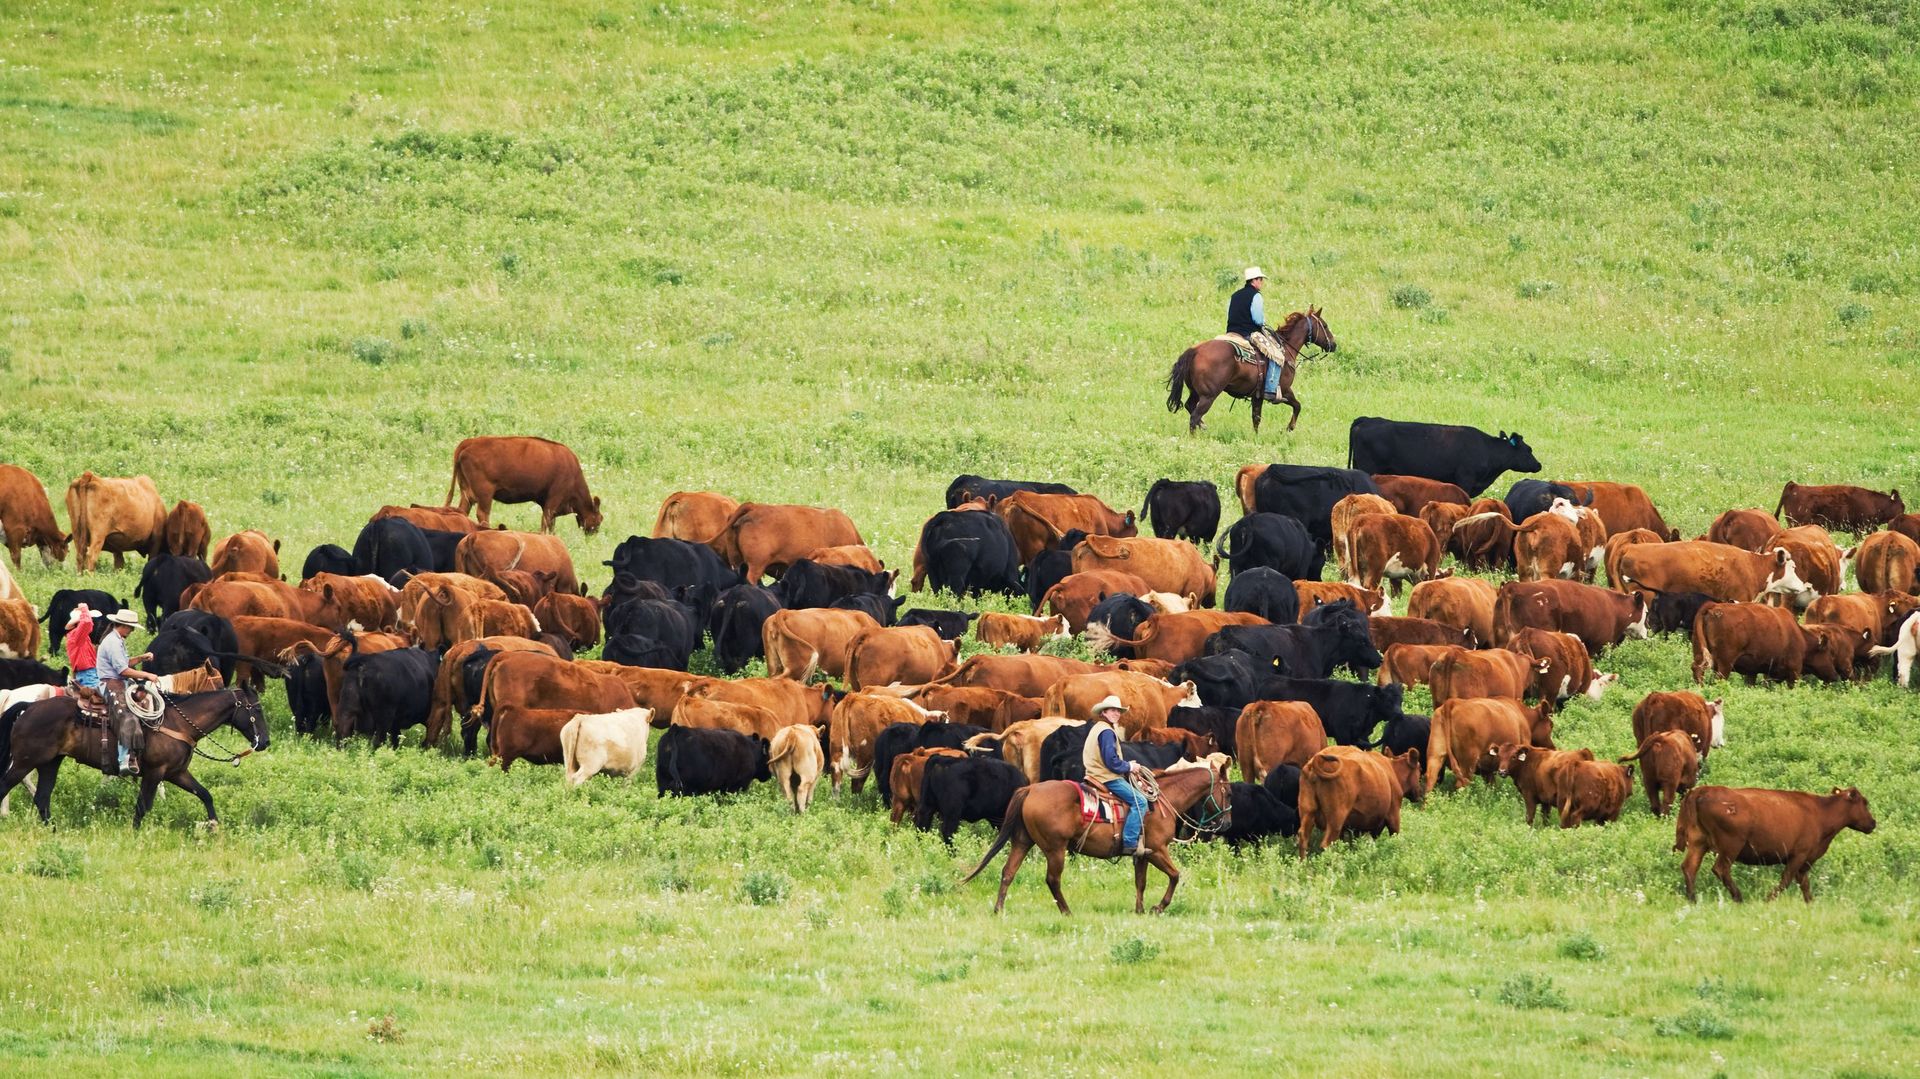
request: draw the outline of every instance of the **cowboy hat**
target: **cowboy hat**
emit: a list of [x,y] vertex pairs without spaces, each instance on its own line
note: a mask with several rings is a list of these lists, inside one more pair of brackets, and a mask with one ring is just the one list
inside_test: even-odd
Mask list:
[[1110,709],[1125,712],[1129,710],[1125,704],[1115,695],[1110,694],[1095,704],[1091,711],[1092,715],[1098,715]]
[[1243,272],[1243,281],[1251,281],[1257,279],[1262,279],[1266,276],[1261,268],[1257,265],[1246,268]]
[[137,615],[131,609],[122,609],[107,616],[106,621],[113,625],[124,626],[137,630],[141,628]]
[[71,611],[69,620],[66,625],[66,629],[72,629],[80,623],[83,619],[89,622],[93,620],[95,613],[85,603],[80,603]]

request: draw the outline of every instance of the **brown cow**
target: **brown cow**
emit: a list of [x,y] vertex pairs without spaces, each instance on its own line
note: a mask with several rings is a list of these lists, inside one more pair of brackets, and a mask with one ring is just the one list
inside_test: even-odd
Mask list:
[[778,609],[762,623],[762,641],[769,676],[805,682],[818,670],[845,681],[854,640],[867,631],[880,628],[880,623],[866,612],[833,608]]
[[1671,543],[1633,545],[1622,552],[1618,564],[1623,583],[1631,588],[1659,592],[1700,592],[1725,602],[1759,602],[1769,594],[1781,594],[1800,608],[1811,602],[1811,589],[1799,576],[1791,553],[1779,547],[1764,555],[1728,544],[1706,541],[1685,541]]
[[1255,701],[1243,707],[1236,721],[1234,739],[1239,766],[1245,783],[1262,783],[1271,771],[1283,764],[1304,767],[1311,758],[1327,746],[1327,736],[1319,715],[1310,704],[1296,701]]
[[1452,645],[1473,648],[1478,644],[1471,630],[1424,618],[1376,615],[1369,617],[1370,635],[1376,649],[1382,650],[1395,644],[1410,644],[1436,646]]
[[1802,627],[1810,639],[1818,639],[1825,646],[1817,654],[1810,648],[1805,672],[1830,683],[1854,678],[1853,656],[1863,647],[1867,648],[1870,659],[1874,643],[1867,633],[1832,624],[1811,624]]
[[101,553],[112,553],[115,569],[125,568],[125,553],[136,552],[148,557],[162,549],[167,511],[151,479],[143,475],[130,478],[105,478],[86,471],[70,485],[65,495],[77,568],[80,573],[91,572]]
[[1724,512],[1713,521],[1703,540],[1732,546],[1758,554],[1782,528],[1774,516],[1761,509],[1732,509]]
[[492,582],[463,573],[421,573],[410,578],[402,589],[396,607],[396,620],[399,626],[411,634],[420,646],[429,650],[443,650],[457,639],[461,629],[457,610],[430,597],[449,586],[466,592],[477,599],[506,601],[505,592]]
[[447,648],[437,670],[429,709],[424,746],[438,746],[449,732],[454,714],[466,717],[475,702],[467,700],[462,668],[474,651],[483,646],[494,652],[529,651],[554,656],[550,647],[542,643],[517,637],[490,637],[459,642]]
[[884,572],[885,565],[868,546],[862,544],[822,547],[803,555],[808,560],[824,565],[837,565],[853,567],[872,573]]
[[1459,485],[1416,476],[1377,474],[1371,477],[1379,495],[1393,504],[1397,512],[1404,515],[1417,516],[1426,505],[1434,503],[1459,505],[1464,508],[1471,504],[1472,498]]
[[1602,560],[1609,587],[1621,591],[1626,591],[1626,587],[1620,581],[1619,558],[1627,547],[1639,544],[1668,542],[1648,529],[1635,529],[1617,533],[1608,538],[1603,548]]
[[[1578,526],[1560,513],[1550,510],[1535,514],[1513,529],[1511,541],[1513,558],[1520,581],[1532,581],[1551,578],[1573,579],[1578,577],[1587,557]],[[1476,521],[1469,517],[1461,523],[1468,526]],[[1497,523],[1499,518],[1488,514],[1487,519]],[[1564,499],[1556,499],[1555,505],[1564,504]]]
[[231,573],[248,572],[274,578],[281,576],[278,558],[279,541],[270,539],[265,533],[254,528],[225,537],[214,548],[209,568],[215,577]]
[[1494,623],[1498,593],[1494,583],[1476,578],[1456,577],[1425,582],[1415,586],[1409,597],[1407,616],[1430,620],[1471,633],[1478,646],[1491,648],[1496,641]]
[[[301,641],[307,642],[316,651],[323,651],[335,635],[335,631],[306,621],[276,617],[237,616],[229,620],[237,643],[237,652],[244,655],[263,658],[277,657]],[[236,661],[233,672],[233,684],[248,685],[257,692],[264,686],[264,675],[246,660]]]
[[1454,551],[1453,536],[1456,524],[1470,515],[1468,507],[1449,503],[1433,502],[1421,507],[1416,516],[1427,523],[1444,549]]
[[740,504],[710,545],[731,568],[743,572],[748,582],[757,584],[768,574],[778,577],[787,567],[818,548],[861,544],[865,543],[849,516],[837,509],[785,504],[747,503]]
[[1319,606],[1344,600],[1352,603],[1359,610],[1372,614],[1391,615],[1391,606],[1384,593],[1341,582],[1331,582],[1296,580],[1294,583],[1302,614]]
[[1016,722],[1038,718],[1043,714],[1043,700],[991,688],[931,684],[914,690],[910,696],[929,709],[946,713],[951,723],[980,726],[998,732]]
[[[1428,680],[1435,705],[1451,699],[1502,697],[1521,698],[1532,693],[1547,701],[1547,695],[1540,692],[1551,671],[1551,660],[1522,655],[1504,648],[1492,648],[1479,651],[1455,649],[1436,659],[1428,671]],[[1552,714],[1552,706],[1549,702],[1545,712]]]
[[1695,881],[1700,863],[1709,849],[1717,856],[1712,869],[1737,903],[1744,899],[1731,874],[1731,863],[1785,866],[1781,880],[1767,898],[1772,899],[1797,879],[1805,902],[1811,903],[1809,871],[1844,827],[1869,835],[1877,825],[1866,800],[1856,788],[1837,788],[1824,796],[1794,791],[1710,786],[1696,788],[1683,800],[1677,817],[1674,851],[1685,850],[1682,873],[1689,902],[1696,899]]
[[1072,675],[1062,679],[1049,688],[1044,698],[1043,714],[1091,721],[1093,705],[1110,695],[1118,697],[1126,707],[1119,724],[1123,738],[1136,740],[1143,731],[1164,726],[1173,707],[1201,707],[1195,683],[1188,681],[1176,685],[1150,675],[1115,670]]
[[541,507],[540,533],[551,533],[557,517],[573,514],[584,533],[592,536],[603,523],[599,499],[591,494],[575,452],[561,443],[531,436],[483,436],[464,439],[456,448],[449,488],[444,502],[452,507],[456,490],[459,496],[458,508],[463,515],[476,506],[480,528],[489,528],[492,503],[538,503]]
[[1607,686],[1618,680],[1618,674],[1599,674],[1594,670],[1588,650],[1579,638],[1566,633],[1529,627],[1517,631],[1505,646],[1508,650],[1546,662],[1547,668],[1536,680],[1542,699],[1555,709],[1576,694],[1582,694],[1595,702],[1601,699]]
[[41,640],[41,625],[38,612],[32,604],[23,598],[0,599],[0,657],[30,659],[37,656]]
[[260,575],[248,575],[251,579],[226,578],[209,582],[189,597],[182,593],[188,607],[230,619],[242,616],[296,619],[320,626],[319,616],[326,599],[319,593],[307,592],[281,581],[265,578]]
[[660,507],[651,533],[654,538],[671,538],[710,545],[726,528],[729,520],[740,504],[732,498],[712,492],[677,491],[667,496]]
[[1146,583],[1151,591],[1165,592],[1184,597],[1196,597],[1202,607],[1213,607],[1216,591],[1216,573],[1203,559],[1196,546],[1183,540],[1090,535],[1071,554],[1072,569],[1076,574],[1099,570],[1107,570],[1133,574]]
[[1201,655],[1207,638],[1225,626],[1268,625],[1267,620],[1251,613],[1208,611],[1195,611],[1169,614],[1155,614],[1141,621],[1132,639],[1115,636],[1103,625],[1091,625],[1084,640],[1092,652],[1110,651],[1115,644],[1131,647],[1136,657],[1161,660],[1177,664],[1185,662]]
[[833,788],[837,791],[843,777],[849,779],[852,793],[859,794],[874,765],[874,745],[879,733],[895,723],[921,724],[946,721],[945,715],[927,710],[911,701],[885,694],[851,692],[832,706],[828,728],[827,753]]
[[530,573],[552,573],[554,591],[578,593],[579,587],[571,557],[564,543],[554,535],[496,530],[475,532],[463,538],[455,548],[454,563],[456,572],[491,581],[498,570],[523,570]]
[[1867,592],[1885,592],[1920,593],[1920,544],[1900,533],[1888,531],[1868,535],[1851,553],[1860,590]]
[[941,684],[963,687],[993,688],[1031,698],[1043,698],[1048,688],[1061,679],[1072,675],[1103,669],[1100,665],[1072,658],[1029,654],[1011,655],[982,654],[969,657],[953,673],[935,681]]
[[417,504],[403,505],[383,505],[369,518],[369,523],[392,518],[403,519],[426,531],[456,532],[463,535],[479,530],[480,526],[471,518],[454,506],[425,506]]
[[1564,751],[1531,745],[1524,742],[1501,742],[1490,746],[1488,751],[1494,762],[1496,777],[1511,777],[1521,794],[1526,810],[1526,823],[1535,824],[1536,811],[1544,809],[1539,821],[1544,825],[1561,805],[1565,796],[1565,772],[1574,762],[1594,760],[1591,749]]
[[1429,682],[1433,665],[1455,652],[1465,652],[1466,648],[1456,645],[1427,645],[1395,643],[1382,650],[1383,662],[1376,675],[1376,684],[1424,685]]
[[1355,520],[1347,536],[1352,569],[1349,582],[1365,589],[1378,590],[1383,579],[1390,580],[1392,596],[1401,596],[1405,581],[1417,583],[1452,575],[1450,571],[1440,569],[1443,549],[1431,528],[1417,517],[1395,514],[1369,514]]
[[[1777,549],[1785,549],[1792,558],[1796,570],[1808,587],[1790,599],[1797,609],[1803,610],[1819,596],[1835,594],[1843,590],[1844,570],[1843,553],[1823,527],[1807,525],[1787,529],[1776,535],[1761,553],[1768,554]],[[1770,595],[1766,602],[1782,602],[1782,596]]]
[[636,705],[653,710],[651,725],[658,729],[666,729],[686,693],[704,679],[684,671],[633,666],[609,661],[593,660],[576,660],[578,666],[619,679],[634,697]]
[[889,775],[890,821],[895,826],[916,808],[927,761],[935,757],[963,758],[967,755],[961,750],[946,748],[927,748],[923,747],[894,757]]
[[1552,720],[1543,706],[1526,707],[1518,697],[1495,698],[1461,698],[1440,703],[1432,713],[1425,764],[1425,789],[1431,791],[1437,784],[1444,767],[1453,769],[1456,790],[1465,788],[1475,775],[1485,775],[1493,783],[1497,767],[1496,755],[1490,749],[1496,743],[1526,743],[1552,749]]
[[1506,641],[1521,629],[1531,627],[1569,633],[1579,638],[1591,654],[1613,647],[1628,638],[1644,639],[1648,636],[1646,600],[1639,594],[1628,595],[1575,581],[1542,580],[1527,582],[1506,582],[1497,590],[1492,631],[1494,641]]
[[337,630],[351,622],[367,629],[390,630],[396,628],[400,593],[384,580],[374,576],[346,576],[319,572],[298,586],[301,591],[318,594],[322,601],[308,616],[313,623]]
[[781,717],[759,705],[682,695],[669,720],[669,725],[700,729],[728,730],[770,741],[778,730],[786,726],[805,726],[783,723]]
[[555,592],[556,575],[550,571],[531,572],[519,569],[498,569],[492,571],[491,578],[506,594],[509,601],[531,608],[543,598]]
[[[533,639],[541,632],[541,627],[529,609],[518,603],[477,598],[470,593],[451,584],[443,584],[429,592],[427,606],[438,605],[446,609],[437,620],[447,634],[445,645],[488,636],[515,636]],[[425,616],[422,621],[437,621],[432,616]]]
[[1066,726],[1085,726],[1082,722],[1062,717],[1043,717],[1011,725],[1000,734],[1000,751],[1003,759],[1021,769],[1030,784],[1041,782],[1042,752],[1045,739],[1054,732]]
[[1075,635],[1084,632],[1092,609],[1109,596],[1122,593],[1140,597],[1153,590],[1145,582],[1133,574],[1104,570],[1085,573],[1073,573],[1058,582],[1042,597],[1041,606],[1067,619],[1068,630]]
[[1690,691],[1649,693],[1633,710],[1631,722],[1636,745],[1655,733],[1671,729],[1687,735],[1704,759],[1712,749],[1725,746],[1724,727],[1725,718],[1723,699],[1708,701],[1698,694]]
[[539,763],[557,763],[563,758],[558,731],[577,714],[601,714],[633,707],[632,695],[618,679],[591,671],[571,662],[530,651],[506,652],[488,663],[476,709],[492,713],[488,736],[489,755],[499,761],[503,772],[516,760],[524,759]]
[[1617,820],[1631,791],[1632,768],[1621,764],[1589,760],[1569,761],[1561,778],[1560,828],[1574,828],[1588,821],[1606,824]]
[[1906,511],[1898,489],[1884,493],[1852,485],[1803,485],[1787,482],[1774,514],[1789,525],[1812,524],[1837,531],[1864,534],[1886,525]]
[[1891,645],[1896,628],[1920,606],[1920,597],[1896,591],[1883,591],[1875,593],[1850,593],[1820,597],[1806,610],[1805,621],[1806,626],[1833,625],[1842,627],[1854,644],[1853,662],[1857,670],[1877,670],[1878,659],[1872,656],[1871,650],[1874,645]]
[[[1514,527],[1509,508],[1499,499],[1483,497],[1475,499],[1465,516],[1454,521],[1447,541],[1447,548],[1470,570],[1487,570],[1509,565],[1513,551],[1512,539]],[[1463,523],[1473,517],[1472,523]]]
[[[1711,603],[1703,605],[1696,617],[1693,632],[1693,676],[1696,683],[1702,683],[1708,670],[1723,679],[1737,671],[1752,685],[1760,674],[1793,687],[1804,672],[1831,682],[1840,680],[1828,638],[1802,627],[1788,610],[1757,604]],[[1853,647],[1844,644],[1846,658],[1850,661]]]
[[1650,530],[1660,542],[1680,540],[1678,530],[1669,527],[1644,490],[1637,485],[1603,481],[1559,481],[1561,485],[1572,489],[1575,493],[1575,503],[1595,510],[1604,525],[1606,538],[1637,530]]
[[[1130,511],[1123,513],[1114,510],[1097,497],[1090,495],[1065,495],[1018,491],[997,501],[991,509],[1008,525],[1023,565],[1029,564],[1040,551],[1054,547],[1067,532],[1078,529],[1092,536],[1135,537],[1137,532],[1134,514]],[[1133,572],[1131,567],[1114,567]]]
[[1639,761],[1643,786],[1652,814],[1663,817],[1678,798],[1682,798],[1696,784],[1701,757],[1695,736],[1674,730],[1663,730],[1652,734],[1642,741],[1634,754],[1619,758],[1621,763]]
[[1355,523],[1362,517],[1378,515],[1393,515],[1396,511],[1393,503],[1377,494],[1355,493],[1341,497],[1332,507],[1329,520],[1333,554],[1341,577],[1350,580],[1355,577],[1350,536]]
[[1904,513],[1895,517],[1888,525],[1888,530],[1904,535],[1920,544],[1920,513]]
[[304,655],[313,654],[320,656],[330,714],[340,716],[339,696],[345,664],[354,657],[408,647],[410,643],[406,638],[397,634],[343,630],[329,637],[324,645],[315,646],[304,640],[297,640],[284,652],[273,658],[289,663]]
[[22,547],[38,546],[44,563],[50,567],[65,559],[71,537],[59,530],[46,489],[30,471],[15,465],[0,464],[0,529],[15,567],[20,567]]
[[699,677],[685,691],[681,704],[687,698],[703,698],[757,705],[775,714],[784,725],[803,724],[826,727],[835,692],[826,687],[808,686],[793,680],[778,678],[750,678],[730,680]]
[[1067,618],[1061,614],[1044,618],[994,612],[982,612],[975,626],[975,637],[991,648],[998,649],[1010,645],[1023,652],[1036,652],[1048,639],[1067,639],[1072,636]]
[[1394,758],[1345,746],[1331,746],[1317,752],[1302,769],[1298,795],[1299,824],[1296,842],[1300,857],[1306,857],[1314,829],[1322,830],[1321,851],[1328,849],[1336,838],[1349,833],[1365,832],[1377,837],[1382,831],[1398,835],[1402,800],[1420,795],[1420,755],[1415,749]]
[[924,684],[951,672],[957,658],[958,642],[943,640],[931,626],[873,627],[858,635],[849,647],[846,681],[849,687],[856,690],[893,684]]
[[1263,464],[1245,465],[1236,471],[1235,490],[1242,505],[1244,514],[1253,514],[1256,510],[1254,486],[1257,480],[1271,466]]
[[600,641],[602,624],[598,605],[589,598],[561,592],[552,592],[540,599],[533,607],[533,617],[540,626],[561,636],[576,651],[590,649]]
[[168,514],[163,526],[162,549],[177,556],[191,557],[207,560],[211,539],[211,527],[204,508],[193,502],[183,500],[177,502]]

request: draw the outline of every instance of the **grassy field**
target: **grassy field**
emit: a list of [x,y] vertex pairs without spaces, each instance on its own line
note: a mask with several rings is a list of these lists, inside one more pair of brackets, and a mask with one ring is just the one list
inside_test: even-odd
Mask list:
[[[205,503],[218,532],[267,528],[295,562],[315,543],[347,542],[377,504],[441,498],[453,444],[470,433],[541,433],[574,446],[609,514],[597,538],[560,526],[587,575],[676,488],[843,506],[893,565],[956,472],[1064,480],[1128,508],[1158,476],[1221,481],[1248,461],[1343,462],[1347,422],[1368,413],[1523,431],[1552,476],[1639,481],[1689,535],[1729,505],[1772,506],[1785,479],[1918,489],[1920,19],[1888,0],[1460,4],[1310,3],[1287,11],[1172,3],[559,3],[520,8],[410,4],[14,4],[0,9],[0,459],[30,467],[58,494],[79,471],[152,474],[164,496]],[[970,828],[956,846],[888,828],[869,791],[795,820],[765,788],[732,800],[658,803],[649,778],[562,793],[554,768],[495,769],[413,749],[372,754],[297,740],[274,696],[275,748],[237,768],[204,771],[227,827],[207,835],[177,792],[136,837],[126,784],[67,769],[49,832],[17,811],[0,824],[0,907],[11,977],[0,995],[0,1071],[187,1074],[988,1072],[1497,1073],[1543,1058],[1580,1073],[1907,1075],[1920,1069],[1916,698],[1888,683],[1727,690],[1730,746],[1712,757],[1711,782],[1865,790],[1881,827],[1841,837],[1815,873],[1815,906],[1683,902],[1669,828],[1636,800],[1614,828],[1529,832],[1510,789],[1435,796],[1393,840],[1349,844],[1301,865],[1285,850],[1181,849],[1187,881],[1167,918],[1135,918],[1125,867],[1076,862],[1065,885],[1079,913],[1057,918],[1032,867],[997,920],[988,883],[956,885],[988,838]],[[1161,408],[1173,356],[1218,329],[1226,295],[1247,262],[1268,268],[1270,308],[1322,304],[1341,348],[1299,375],[1307,412],[1292,436],[1221,406],[1198,439]],[[1688,681],[1684,644],[1655,640],[1607,656],[1623,685],[1566,716],[1560,742],[1626,753],[1633,702]],[[76,578],[30,562],[19,578],[36,600]]]

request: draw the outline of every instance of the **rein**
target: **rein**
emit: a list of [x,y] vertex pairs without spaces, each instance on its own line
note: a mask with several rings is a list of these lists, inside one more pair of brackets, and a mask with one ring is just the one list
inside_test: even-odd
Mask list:
[[[211,739],[211,731],[200,728],[185,711],[181,709],[169,698],[160,694],[165,704],[160,715],[151,724],[142,719],[143,725],[158,733],[166,735],[186,744],[195,755],[216,763],[237,765],[240,760],[254,752],[250,746],[238,753],[234,753],[215,742],[215,748],[228,756],[218,757],[203,750],[198,743],[201,739]],[[196,736],[192,739],[164,725],[165,714],[169,709]],[[243,706],[238,691],[230,688],[227,691],[232,699],[235,711],[241,711]]]
[[[1214,834],[1224,830],[1224,825],[1217,823],[1228,815],[1228,807],[1220,804],[1213,793],[1217,778],[1209,767],[1207,792],[1201,803],[1204,811],[1198,820],[1167,802],[1168,808],[1178,823],[1186,825],[1197,833]],[[1141,776],[1129,778],[1147,798],[1157,802],[1163,801],[1157,781],[1149,772]],[[1173,840],[1182,843],[1197,842],[1198,834],[1191,838]]]

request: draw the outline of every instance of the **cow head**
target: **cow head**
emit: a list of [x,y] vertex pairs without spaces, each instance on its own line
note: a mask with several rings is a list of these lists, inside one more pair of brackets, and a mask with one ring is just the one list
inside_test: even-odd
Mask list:
[[1528,758],[1531,747],[1524,743],[1493,743],[1487,750],[1488,758],[1494,765],[1496,773],[1500,778],[1510,776],[1516,764],[1525,762]]
[[1780,595],[1787,599],[1798,609],[1806,608],[1817,595],[1816,591],[1798,575],[1791,553],[1784,547],[1776,547],[1772,553],[1774,567],[1770,572],[1762,595],[1756,600],[1763,600],[1769,595]]
[[1634,616],[1625,628],[1625,636],[1632,639],[1647,639],[1650,634],[1648,623],[1650,610],[1645,594],[1637,591],[1632,593],[1630,601],[1633,606]]
[[1597,701],[1601,699],[1607,686],[1613,684],[1620,676],[1616,673],[1596,673],[1593,679],[1583,692],[1589,699]]
[[1422,755],[1418,748],[1410,748],[1401,754],[1390,759],[1390,764],[1399,787],[1400,798],[1423,802],[1424,790],[1421,772]]
[[39,551],[45,566],[51,568],[60,564],[68,555],[71,533],[56,533],[48,537],[44,537],[39,546]]
[[596,534],[604,520],[601,510],[601,499],[597,496],[592,496],[589,501],[588,505],[578,510],[577,519],[583,533],[590,536]]
[[1718,698],[1708,703],[1709,715],[1709,746],[1715,748],[1723,747],[1727,744],[1724,734],[1725,716],[1723,702],[1725,698]]
[[1869,808],[1867,801],[1857,788],[1834,788],[1831,797],[1843,801],[1846,806],[1845,825],[1863,833],[1871,833],[1878,825]]

